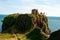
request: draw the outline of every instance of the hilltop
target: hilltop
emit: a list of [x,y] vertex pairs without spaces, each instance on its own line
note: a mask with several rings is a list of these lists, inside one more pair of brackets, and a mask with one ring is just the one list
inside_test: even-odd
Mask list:
[[[12,14],[5,17],[3,21],[3,24],[2,24],[2,34],[9,34],[10,35],[11,34],[11,36],[14,35],[13,37],[15,37],[15,34],[17,38],[19,36],[19,39],[22,39],[22,40],[47,40],[48,39],[48,35],[50,35],[50,30],[48,26],[48,21],[46,16],[45,13],[41,13],[39,14],[38,10],[37,9],[33,9],[31,14]],[[22,36],[23,38],[21,38]],[[21,34],[21,35],[20,34]],[[20,35],[20,36],[19,35]]]

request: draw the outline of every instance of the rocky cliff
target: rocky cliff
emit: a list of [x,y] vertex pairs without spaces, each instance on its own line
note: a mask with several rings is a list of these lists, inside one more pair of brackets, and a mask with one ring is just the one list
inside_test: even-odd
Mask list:
[[51,34],[49,40],[60,40],[60,29],[56,31],[52,33]]
[[[32,14],[11,14],[11,15],[9,15],[4,18],[4,20],[3,20],[3,24],[2,24],[2,33],[26,33],[29,32],[32,29],[32,31],[31,32],[33,32],[33,30],[37,28],[37,29],[40,29],[40,31],[39,32],[42,31],[42,33],[45,35],[44,38],[46,35],[50,35],[50,30],[48,26],[48,21],[46,15],[44,13],[41,13],[39,15],[38,10],[35,9],[32,10]],[[37,31],[36,32],[37,34],[35,34],[36,36],[38,34]],[[40,35],[40,34],[39,35]]]

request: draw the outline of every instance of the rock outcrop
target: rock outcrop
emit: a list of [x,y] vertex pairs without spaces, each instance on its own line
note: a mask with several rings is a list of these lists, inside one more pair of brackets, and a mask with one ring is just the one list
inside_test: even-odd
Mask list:
[[60,40],[60,30],[59,30],[57,31],[56,31],[52,33],[51,34],[49,40]]
[[[43,32],[44,35],[50,35],[50,30],[48,26],[48,21],[46,15],[44,13],[40,14],[39,14],[38,10],[34,9],[32,10],[32,14],[12,14],[5,17],[3,21],[2,28],[2,33],[25,33],[29,32],[29,30],[33,29],[32,31],[32,33],[34,29],[38,28],[39,28],[41,32]],[[40,35],[40,34],[36,32],[36,33]]]
[[[50,35],[50,30],[48,26],[48,21],[46,16],[44,15],[46,14],[41,12],[40,15],[37,9],[32,9],[32,14],[37,16],[36,17],[36,18],[33,19],[33,27],[36,27],[37,26],[41,28],[42,30],[43,27],[47,29],[45,30],[43,31],[48,35]],[[47,27],[44,27],[45,26]]]

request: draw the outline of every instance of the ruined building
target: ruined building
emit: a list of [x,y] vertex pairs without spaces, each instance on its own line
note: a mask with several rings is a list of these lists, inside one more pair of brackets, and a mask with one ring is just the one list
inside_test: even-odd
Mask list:
[[32,9],[32,14],[39,14],[38,10],[36,9]]

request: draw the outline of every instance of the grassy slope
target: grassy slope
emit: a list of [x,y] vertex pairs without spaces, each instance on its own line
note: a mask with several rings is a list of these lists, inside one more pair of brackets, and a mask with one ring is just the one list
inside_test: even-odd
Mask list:
[[[17,36],[16,38],[15,34],[13,34],[5,33],[7,34],[3,33],[5,34],[0,34],[0,40],[17,40]],[[23,40],[27,40],[25,34],[17,34],[20,39]]]
[[[27,34],[30,38],[31,37],[35,35],[38,35],[39,37],[39,33],[35,34],[35,32],[33,31],[37,31],[34,29],[36,28],[32,29],[28,32],[23,34],[20,34],[16,33],[18,34],[13,34],[5,33],[0,34],[0,40],[17,40],[17,38],[18,37],[22,40],[32,40],[28,38],[27,39]],[[42,36],[46,36],[44,37],[48,38],[46,34],[43,34],[45,33],[41,31],[40,34],[41,32]],[[32,31],[34,34],[34,35],[31,36]],[[39,29],[38,27],[37,29]],[[17,35],[17,37],[16,36]]]

